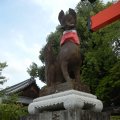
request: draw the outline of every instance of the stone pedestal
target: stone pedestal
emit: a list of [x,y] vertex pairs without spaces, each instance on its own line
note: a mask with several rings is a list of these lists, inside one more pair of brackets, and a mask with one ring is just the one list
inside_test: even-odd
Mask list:
[[97,99],[97,97],[96,96],[89,93],[90,92],[88,87],[86,85],[82,84],[78,84],[74,82],[70,83],[63,83],[55,86],[43,88],[40,92],[40,97],[37,98],[33,100],[33,101],[28,107],[28,111],[30,114],[30,115],[26,117],[22,117],[21,120],[110,120],[109,115],[109,114],[101,112],[103,108],[103,105],[101,101]]
[[82,110],[83,109],[84,109],[96,112],[101,112],[103,108],[103,105],[101,101],[97,99],[97,97],[96,96],[89,93],[82,92],[74,90],[70,90],[62,92],[61,92],[45,96],[41,97],[38,98],[33,100],[33,103],[29,104],[28,109],[28,110],[30,114],[34,114],[39,113],[43,111],[48,111],[63,110],[63,109],[68,110],[72,110],[77,108]]
[[[21,117],[21,119],[19,120],[110,120],[110,115],[106,113],[102,113],[103,105],[101,101],[97,99],[97,97],[96,96],[86,92],[90,92],[89,91],[88,87],[87,87],[83,85],[79,89],[79,85],[75,85],[76,83],[73,84],[69,83],[69,84],[64,83],[62,84],[57,86],[57,84],[53,90],[53,86],[42,89],[41,92],[40,97],[37,98],[33,100],[33,101],[28,107],[28,111],[31,114],[25,117]],[[85,92],[83,92],[84,90]],[[83,91],[80,91],[81,90]]]
[[47,112],[45,111],[41,113],[33,115],[30,115],[25,117],[21,117],[20,120],[110,120],[110,115],[108,113],[96,112],[86,110],[74,109],[72,110],[65,110],[57,111]]

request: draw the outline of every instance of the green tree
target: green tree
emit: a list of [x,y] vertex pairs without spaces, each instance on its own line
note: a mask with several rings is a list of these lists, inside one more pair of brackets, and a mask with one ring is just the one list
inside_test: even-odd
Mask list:
[[32,78],[36,78],[38,75],[38,65],[37,64],[33,62],[30,66],[31,67],[27,69],[27,71]]
[[[3,100],[1,101],[0,102],[0,120],[19,120],[20,116],[26,115],[27,113],[27,107],[25,107],[21,104],[17,103],[18,97],[18,96],[14,94],[15,95],[11,95],[7,96],[4,94],[4,91],[0,91],[0,100]],[[7,81],[6,77],[2,76],[2,71],[6,66],[7,68],[7,66],[6,62],[0,62],[0,84],[2,84]]]
[[0,120],[19,120],[21,116],[23,116],[27,114],[28,114],[27,109],[27,107],[25,107],[21,104],[17,103],[18,97],[16,94],[11,95],[7,96],[6,97],[3,93],[2,97],[3,99],[1,104],[0,105]]
[[2,84],[7,81],[7,80],[5,76],[2,76],[2,71],[6,66],[7,68],[7,66],[6,62],[2,62],[4,63],[0,62],[0,84]]
[[111,69],[110,68],[107,75],[102,79],[101,79],[100,83],[97,88],[96,92],[97,96],[99,96],[101,100],[105,103],[105,105],[109,106],[110,104],[114,104],[116,106],[120,105],[120,99],[119,101],[120,97],[120,60],[119,58],[118,63],[117,61],[114,65]]
[[[120,47],[120,41],[119,36],[120,38],[120,31],[119,33],[120,27],[120,21],[118,21],[96,32],[92,33],[91,33],[86,29],[87,21],[88,20],[86,20],[89,15],[93,15],[112,4],[110,3],[106,4],[106,5],[97,1],[94,7],[89,4],[89,2],[86,4],[80,2],[76,8],[77,8],[78,16],[78,23],[77,27],[81,38],[81,49],[83,56],[83,64],[81,68],[81,79],[89,85],[93,94],[97,94],[98,97],[104,101],[105,105],[110,105],[111,103],[115,103],[115,102],[120,104],[119,101],[118,103],[120,97],[118,96],[119,94],[119,92],[117,92],[118,94],[114,94],[114,96],[111,96],[111,93],[120,90],[120,85],[112,87],[112,83],[109,87],[105,84],[109,84],[110,80],[111,81],[113,81],[113,83],[120,81],[120,80],[118,76],[120,75],[120,69],[114,69],[118,67],[119,67],[119,54],[120,50],[119,45]],[[112,74],[113,75],[114,73],[114,78],[110,75]],[[87,8],[85,11],[83,10],[86,8]],[[111,70],[115,70],[111,72],[110,73]],[[118,73],[117,75],[115,74]],[[117,99],[112,99],[115,98]]]
[[[45,79],[45,66],[44,65],[39,67],[36,63],[33,62],[27,70],[27,71],[32,78],[34,78],[38,77],[41,81],[46,82]],[[41,61],[45,61],[43,60],[42,59],[44,59],[43,55],[40,56],[41,58]],[[42,50],[43,50],[43,49],[42,48]]]

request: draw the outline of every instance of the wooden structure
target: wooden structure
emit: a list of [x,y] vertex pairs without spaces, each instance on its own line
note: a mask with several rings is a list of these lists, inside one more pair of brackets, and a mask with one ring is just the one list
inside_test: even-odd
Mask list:
[[113,4],[107,8],[101,11],[97,14],[91,17],[90,20],[90,29],[93,31],[97,31],[97,30],[102,28],[106,26],[107,25],[108,25],[117,20],[120,20],[120,1],[118,1],[118,2]]
[[38,97],[39,97],[39,93],[40,89],[36,84],[36,83],[35,79],[31,79],[33,78],[29,79],[28,79],[22,82],[7,88],[3,90],[2,90],[6,96],[8,96],[12,94],[18,94],[19,98],[18,97],[18,102],[23,104],[26,105],[30,104],[33,100],[34,99]]

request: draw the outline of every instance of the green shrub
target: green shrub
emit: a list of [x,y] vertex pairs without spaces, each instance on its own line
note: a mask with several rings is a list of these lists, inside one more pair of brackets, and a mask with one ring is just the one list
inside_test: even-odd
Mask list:
[[112,116],[111,115],[110,120],[120,120],[120,116]]
[[27,108],[22,106],[23,105],[17,104],[0,104],[0,120],[17,120],[21,117],[19,116],[23,116],[27,114]]

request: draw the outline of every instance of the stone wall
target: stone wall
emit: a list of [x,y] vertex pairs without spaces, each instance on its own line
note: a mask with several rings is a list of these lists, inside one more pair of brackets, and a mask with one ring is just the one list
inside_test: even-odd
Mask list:
[[90,111],[86,110],[74,109],[76,110],[66,110],[56,111],[48,112],[44,112],[34,115],[30,115],[23,117],[20,118],[20,120],[110,120],[110,115],[107,113],[100,112],[100,113]]

